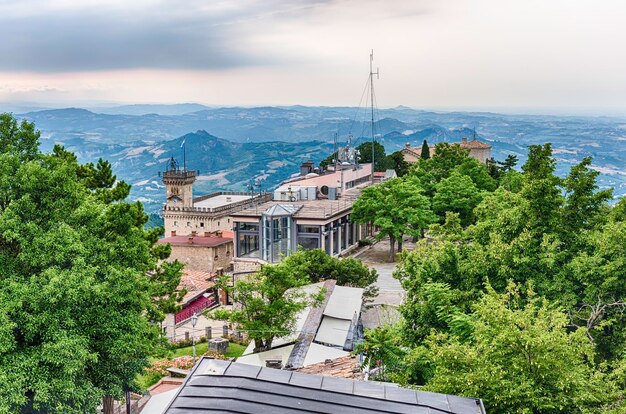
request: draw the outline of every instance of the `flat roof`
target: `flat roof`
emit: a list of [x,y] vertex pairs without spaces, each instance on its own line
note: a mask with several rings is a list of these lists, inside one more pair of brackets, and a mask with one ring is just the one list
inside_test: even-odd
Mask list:
[[225,206],[238,202],[250,199],[254,197],[250,195],[235,195],[220,194],[213,196],[197,202],[194,202],[193,206],[197,208],[213,208]]
[[344,195],[336,200],[323,199],[309,200],[299,200],[292,203],[278,200],[265,202],[256,206],[250,205],[235,213],[232,213],[233,220],[237,222],[236,217],[261,217],[264,212],[277,205],[288,205],[292,204],[301,207],[291,216],[295,218],[310,219],[326,219],[347,211],[351,210],[353,204],[360,194],[359,190],[344,191]]

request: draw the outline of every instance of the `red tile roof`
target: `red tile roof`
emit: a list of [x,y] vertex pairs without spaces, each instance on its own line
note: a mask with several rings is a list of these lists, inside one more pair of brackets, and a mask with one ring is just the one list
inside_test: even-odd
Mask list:
[[385,172],[374,172],[374,176],[377,177],[385,177]]
[[162,244],[169,243],[173,245],[187,245],[191,246],[193,245],[207,247],[213,247],[234,241],[232,237],[227,237],[207,236],[209,237],[201,236],[172,236],[160,239],[157,243]]
[[177,290],[182,290],[184,287],[187,291],[181,303],[186,303],[190,300],[200,295],[210,288],[214,286],[214,282],[210,281],[216,276],[211,273],[193,270],[184,269]]
[[306,366],[302,368],[297,369],[297,371],[302,373],[353,379],[364,379],[364,373],[360,370],[358,360],[353,355],[346,355],[348,356],[341,357],[311,365]]
[[470,141],[464,140],[458,143],[462,148],[471,149],[488,149],[492,146],[488,144],[477,140],[475,137],[474,139]]

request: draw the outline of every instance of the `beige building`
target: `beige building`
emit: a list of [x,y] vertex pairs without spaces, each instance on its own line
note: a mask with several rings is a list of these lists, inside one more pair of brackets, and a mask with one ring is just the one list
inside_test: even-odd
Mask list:
[[[470,150],[469,155],[482,163],[486,163],[491,157],[491,145],[480,141],[478,141],[475,136],[473,139],[468,141],[467,138],[463,138],[461,142],[450,143],[453,145],[458,145],[462,148]],[[406,162],[410,164],[416,163],[421,157],[421,145],[419,148],[415,147],[411,147],[410,143],[407,143],[401,151]],[[431,158],[434,154],[435,150],[435,146],[432,144],[429,148]]]
[[230,269],[233,253],[233,240],[232,236],[226,236],[221,232],[216,233],[206,233],[202,235],[193,234],[188,236],[172,236],[163,238],[158,241],[158,244],[170,244],[172,249],[171,255],[168,260],[172,261],[177,260],[185,264],[186,269],[214,274]]
[[265,194],[258,194],[239,192],[217,192],[193,198],[193,185],[196,180],[196,172],[179,168],[177,162],[172,158],[168,164],[167,170],[162,173],[162,179],[166,189],[166,202],[161,210],[164,221],[165,235],[170,236],[185,236],[193,233],[202,234],[208,232],[231,231],[233,227],[230,216],[232,212],[237,211],[251,204],[269,200],[272,196]]

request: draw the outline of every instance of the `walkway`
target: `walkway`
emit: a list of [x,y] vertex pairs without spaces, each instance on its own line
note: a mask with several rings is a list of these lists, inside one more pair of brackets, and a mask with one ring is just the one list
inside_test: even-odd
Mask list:
[[[405,296],[405,293],[401,286],[400,282],[392,276],[393,273],[397,266],[397,262],[389,262],[389,238],[386,237],[362,253],[357,255],[356,258],[361,259],[368,267],[376,269],[379,275],[376,285],[379,289],[379,293],[372,303],[373,307],[367,310],[363,315],[363,323],[366,328],[371,328],[378,325],[392,323],[400,317],[399,313],[395,310],[402,302]],[[404,249],[413,250],[415,247],[415,243],[409,242],[410,238],[405,238],[404,245]]]

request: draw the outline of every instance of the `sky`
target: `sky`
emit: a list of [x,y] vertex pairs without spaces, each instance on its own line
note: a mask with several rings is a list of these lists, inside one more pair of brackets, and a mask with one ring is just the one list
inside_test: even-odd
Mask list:
[[410,106],[415,108],[453,110],[487,110],[565,113],[626,114],[626,54],[622,45],[626,36],[626,2],[622,0],[307,0],[130,0],[0,0],[0,102],[38,103],[44,106],[91,106],[132,103],[171,103],[194,102],[210,105],[338,105],[357,106],[369,73],[369,53],[374,49],[374,66],[380,69],[380,78],[374,81],[378,107]]

